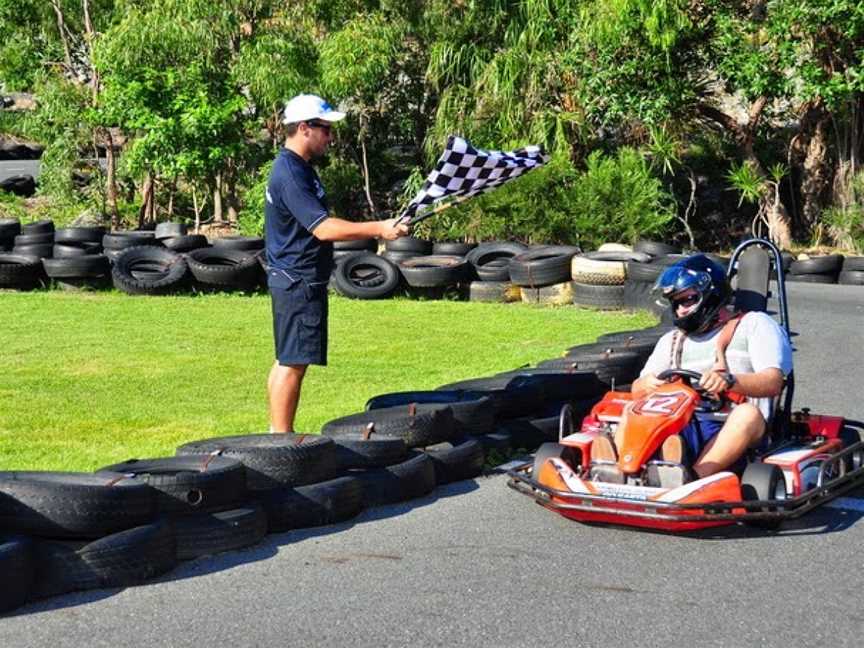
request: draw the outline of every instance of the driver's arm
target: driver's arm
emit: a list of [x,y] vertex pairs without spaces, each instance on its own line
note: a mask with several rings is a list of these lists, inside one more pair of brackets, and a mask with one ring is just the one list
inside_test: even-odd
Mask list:
[[[735,381],[730,390],[749,397],[774,397],[781,393],[784,383],[784,377],[782,371],[778,368],[768,368],[758,372],[734,374]],[[717,372],[712,371],[704,373],[699,385],[708,391],[717,394],[721,393],[727,389],[726,380]]]
[[654,373],[648,373],[633,381],[631,388],[631,392],[636,397],[640,397],[654,391],[662,385],[665,384],[665,381],[658,379]]

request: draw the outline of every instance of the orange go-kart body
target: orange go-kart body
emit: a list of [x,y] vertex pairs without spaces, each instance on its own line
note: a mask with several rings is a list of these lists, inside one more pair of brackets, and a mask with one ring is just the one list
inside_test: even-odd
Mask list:
[[[753,514],[749,503],[743,502],[741,480],[736,473],[725,471],[672,488],[661,488],[644,485],[642,478],[648,465],[657,461],[658,452],[666,438],[683,430],[696,410],[700,398],[692,388],[679,381],[662,386],[649,395],[639,398],[625,392],[609,392],[584,419],[580,431],[565,436],[558,442],[567,452],[536,462],[529,482],[545,494],[538,501],[567,517],[582,522],[605,523],[680,532],[732,524]],[[775,464],[782,469],[791,505],[803,504],[808,492],[817,492],[817,473],[825,459],[844,450],[840,434],[843,418],[807,414],[796,419],[804,432],[800,442],[784,447],[781,451],[762,457],[762,462]],[[618,466],[628,480],[623,484],[591,480],[588,469],[592,462],[592,444],[599,435],[613,433],[618,451]]]

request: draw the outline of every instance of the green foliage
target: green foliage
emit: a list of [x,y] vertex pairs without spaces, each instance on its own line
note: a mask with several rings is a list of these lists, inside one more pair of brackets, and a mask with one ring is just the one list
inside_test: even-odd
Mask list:
[[851,183],[851,195],[848,204],[835,206],[825,210],[821,215],[831,237],[838,246],[860,254],[864,254],[864,172],[858,172],[854,177]]
[[428,221],[431,234],[444,238],[457,238],[460,232],[475,240],[500,239],[515,239],[537,243],[554,242],[578,244],[584,249],[592,249],[606,241],[634,242],[638,237],[663,236],[674,215],[674,204],[658,179],[652,175],[649,162],[637,150],[623,147],[612,157],[597,151],[588,156],[585,171],[578,171],[565,156],[558,155],[546,165],[494,191],[447,210]]
[[728,180],[734,189],[740,193],[739,207],[745,201],[751,203],[757,203],[762,195],[762,178],[756,171],[752,165],[745,162],[740,164],[733,164],[727,176]]

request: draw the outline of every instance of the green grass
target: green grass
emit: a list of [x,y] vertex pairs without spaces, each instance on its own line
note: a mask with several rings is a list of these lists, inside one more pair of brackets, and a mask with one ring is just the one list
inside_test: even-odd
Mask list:
[[[176,445],[204,437],[261,432],[268,428],[265,382],[273,357],[269,296],[218,295],[159,298],[131,297],[117,293],[71,293],[56,292],[0,293],[0,359],[0,470],[91,470],[123,459],[173,455]],[[655,321],[647,314],[606,314],[568,307],[554,308],[515,304],[481,304],[447,301],[392,300],[366,303],[331,296],[329,367],[311,367],[304,384],[296,428],[315,433],[329,419],[361,410],[370,396],[393,391],[430,388],[460,379],[488,375],[559,355],[568,346],[590,341],[603,332],[651,325]]]

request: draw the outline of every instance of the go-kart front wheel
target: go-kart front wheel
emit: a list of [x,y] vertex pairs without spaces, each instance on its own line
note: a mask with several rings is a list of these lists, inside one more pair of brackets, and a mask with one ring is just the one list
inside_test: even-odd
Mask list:
[[[744,501],[765,501],[786,499],[787,495],[786,482],[782,471],[778,466],[759,462],[754,462],[748,464],[741,478],[741,490]],[[783,520],[777,519],[748,520],[747,525],[765,529],[777,529]],[[765,507],[757,510],[765,512],[775,512],[777,507]]]
[[557,458],[562,460],[569,465],[572,469],[577,470],[579,463],[579,452],[575,449],[558,443],[550,442],[541,444],[536,451],[532,471],[532,476],[534,480],[538,479],[541,468],[547,459],[553,458]]

